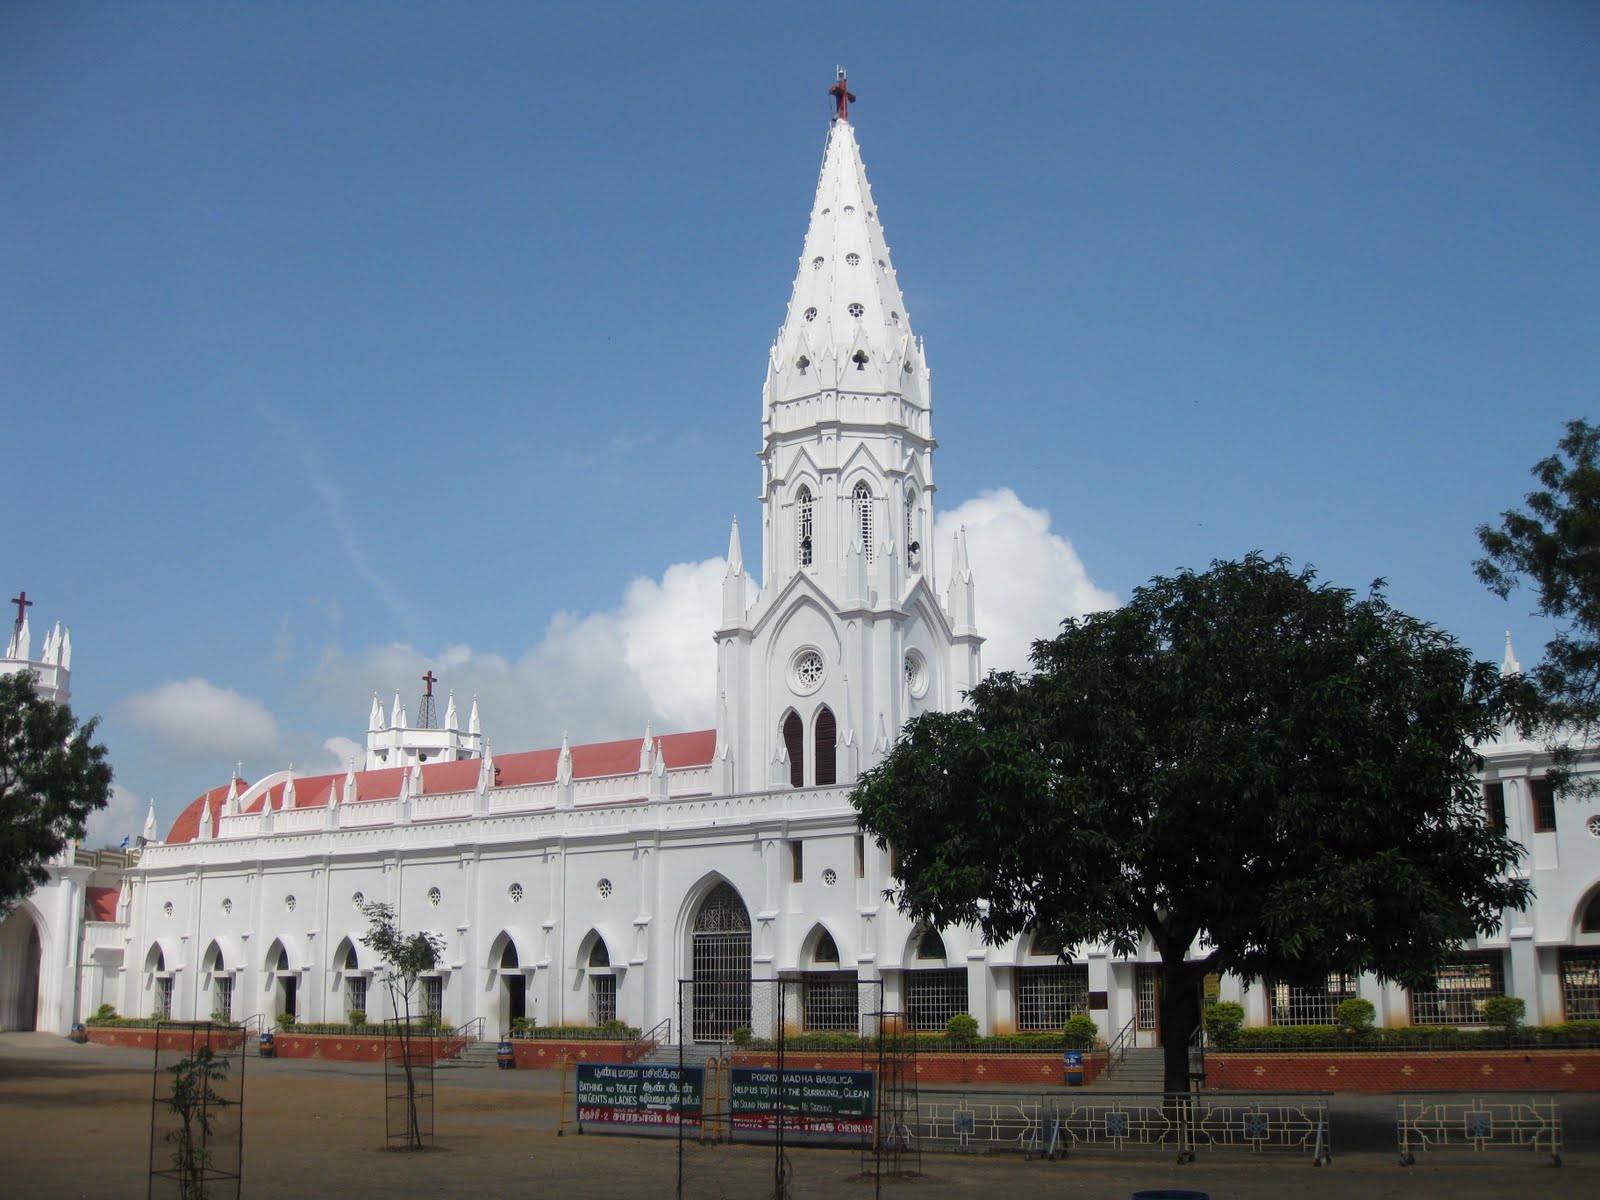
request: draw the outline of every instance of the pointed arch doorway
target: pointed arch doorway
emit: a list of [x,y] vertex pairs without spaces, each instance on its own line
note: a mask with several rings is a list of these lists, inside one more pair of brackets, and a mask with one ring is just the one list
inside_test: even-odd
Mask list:
[[751,925],[748,911],[735,889],[724,880],[707,895],[696,914],[691,933],[692,1037],[695,1042],[729,1042],[735,1029],[751,1027]]

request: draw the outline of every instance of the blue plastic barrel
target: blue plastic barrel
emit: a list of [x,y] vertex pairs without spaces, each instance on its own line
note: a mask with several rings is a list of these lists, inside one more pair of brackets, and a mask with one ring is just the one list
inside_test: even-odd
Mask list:
[[499,1041],[497,1053],[497,1065],[499,1069],[511,1069],[515,1067],[513,1044],[510,1039]]
[[263,1032],[258,1038],[258,1053],[260,1057],[276,1057],[275,1037],[272,1032]]
[[74,1043],[80,1044],[84,1044],[88,1042],[88,1037],[86,1028],[84,1024],[80,1022],[76,1022],[71,1025],[69,1036],[69,1040]]
[[1065,1051],[1063,1055],[1063,1065],[1066,1085],[1071,1086],[1082,1086],[1084,1082],[1084,1070],[1083,1055],[1081,1051]]

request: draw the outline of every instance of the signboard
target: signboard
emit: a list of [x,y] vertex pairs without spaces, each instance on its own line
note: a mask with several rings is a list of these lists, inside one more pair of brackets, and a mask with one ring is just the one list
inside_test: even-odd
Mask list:
[[690,1067],[608,1064],[578,1064],[576,1080],[576,1102],[578,1123],[612,1123],[639,1126],[701,1125],[704,1068]]
[[[872,1136],[874,1129],[874,1076],[872,1072],[785,1069],[782,1076],[782,1117],[784,1129],[804,1133]],[[778,1123],[780,1092],[778,1071],[770,1068],[735,1068],[731,1068],[731,1119],[733,1129],[772,1130]]]

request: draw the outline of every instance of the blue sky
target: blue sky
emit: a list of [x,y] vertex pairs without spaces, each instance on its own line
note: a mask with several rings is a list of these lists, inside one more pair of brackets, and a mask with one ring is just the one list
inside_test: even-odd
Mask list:
[[765,5],[11,4],[0,18],[0,425],[10,468],[0,587],[34,596],[35,641],[57,615],[74,631],[74,708],[101,715],[122,791],[95,835],[118,838],[154,799],[163,823],[240,758],[247,774],[331,767],[361,734],[372,690],[414,698],[424,664],[485,704],[486,729],[502,751],[710,721],[708,583],[736,515],[754,549],[761,378],[791,284],[829,116],[825,90],[842,62],[860,99],[852,114],[910,310],[933,367],[939,507],[974,523],[1006,514],[974,565],[996,666],[1086,598],[1253,550],[1286,554],[1351,587],[1385,576],[1394,602],[1498,661],[1505,628],[1530,662],[1545,637],[1526,595],[1502,603],[1473,580],[1474,528],[1520,500],[1568,418],[1592,416],[1600,355],[1600,7],[1579,3],[859,4],[828,13]]

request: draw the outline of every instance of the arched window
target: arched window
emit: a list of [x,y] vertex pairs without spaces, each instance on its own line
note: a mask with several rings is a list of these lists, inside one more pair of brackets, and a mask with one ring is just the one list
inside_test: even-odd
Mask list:
[[839,964],[839,952],[835,941],[829,932],[824,930],[818,939],[813,955],[813,961],[819,964]]
[[867,561],[872,561],[874,557],[873,538],[873,498],[871,488],[864,480],[855,485],[852,496],[858,535]]
[[915,957],[920,960],[944,960],[946,956],[946,950],[940,934],[935,929],[928,927],[923,930],[917,942],[915,953]]
[[519,967],[519,956],[514,942],[508,937],[500,958],[500,966],[503,969]]
[[751,1027],[751,922],[747,908],[731,885],[724,880],[713,889],[699,908],[693,923],[691,954],[693,1001],[688,1010],[689,1028],[683,1031],[685,1038],[700,1042],[719,1042],[729,1040],[736,1029]]
[[1580,928],[1582,932],[1591,933],[1600,933],[1600,890],[1591,899],[1585,909]]
[[820,786],[829,786],[837,783],[836,757],[836,743],[837,731],[836,720],[830,708],[823,706],[817,714],[814,730],[815,758],[815,785]]
[[915,489],[907,487],[904,498],[905,516],[905,532],[904,541],[907,567],[914,570],[919,568],[921,550],[917,530],[917,498]]
[[797,514],[797,541],[799,562],[801,566],[810,566],[813,561],[813,498],[809,487],[803,486],[798,491],[796,504]]
[[804,743],[803,724],[799,715],[791,710],[783,722],[782,731],[789,762],[791,787],[802,787],[804,782]]
[[588,958],[588,966],[592,968],[611,966],[608,948],[603,938],[597,935],[596,936]]

